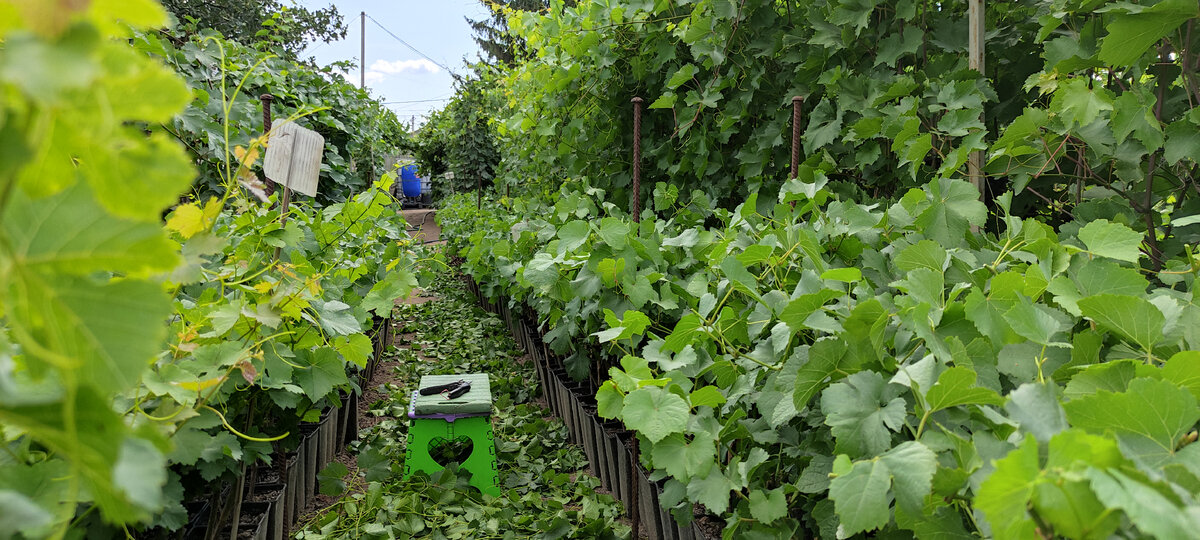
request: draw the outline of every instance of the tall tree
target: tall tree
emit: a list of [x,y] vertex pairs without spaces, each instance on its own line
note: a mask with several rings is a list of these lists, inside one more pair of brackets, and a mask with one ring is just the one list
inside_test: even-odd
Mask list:
[[266,39],[277,43],[293,59],[309,42],[318,41],[331,42],[345,37],[347,28],[342,16],[334,6],[318,9],[312,9],[279,0],[162,0],[163,5],[182,22],[194,18],[199,28],[212,28],[228,38],[247,44]]
[[[479,45],[484,54],[479,56],[486,62],[493,64],[511,64],[524,54],[525,46],[524,40],[510,34],[507,21],[508,13],[512,11],[539,11],[549,8],[549,0],[479,0],[489,11],[490,17],[478,20],[465,17],[476,35],[472,37]],[[573,5],[576,1],[570,0],[565,4]]]

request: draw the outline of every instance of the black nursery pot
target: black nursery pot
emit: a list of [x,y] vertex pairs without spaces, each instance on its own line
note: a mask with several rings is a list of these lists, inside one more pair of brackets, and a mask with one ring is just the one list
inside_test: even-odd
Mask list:
[[303,438],[303,466],[300,479],[303,483],[303,487],[300,491],[298,505],[301,513],[315,492],[316,476],[320,469],[318,465],[319,424],[301,424],[301,431]]
[[658,493],[657,486],[650,482],[646,472],[639,464],[635,471],[635,483],[638,494],[639,517],[643,527],[642,531],[652,540],[664,539],[662,525],[658,518]]
[[281,540],[286,537],[284,527],[287,484],[280,482],[256,484],[254,491],[254,502],[268,503],[269,507],[267,514],[267,540]]
[[597,450],[597,441],[595,435],[595,408],[590,408],[580,402],[579,409],[579,413],[580,437],[583,442],[583,447],[586,455],[594,470],[600,459]]
[[361,393],[351,391],[349,394],[343,406],[346,415],[345,428],[342,443],[343,446],[347,446],[357,440],[359,435],[358,417],[358,413],[361,402]]
[[286,480],[284,495],[281,502],[284,509],[283,520],[287,528],[291,527],[296,521],[303,510],[303,504],[301,504],[304,481],[302,476],[304,468],[302,456],[298,453],[290,453],[285,456],[286,461],[285,470]]
[[336,422],[339,412],[337,408],[331,408],[323,413],[318,428],[318,452],[319,460],[317,473],[331,462],[336,454]]
[[[238,526],[238,536],[247,535],[253,540],[268,540],[268,525],[267,521],[270,505],[267,503],[257,503],[247,502],[242,504],[240,522]],[[222,534],[222,537],[229,538],[229,532],[227,528]]]
[[615,490],[624,507],[627,515],[632,511],[631,503],[633,490],[635,485],[631,470],[632,458],[629,448],[629,442],[634,435],[632,431],[619,431],[615,433],[616,445],[616,468],[618,482]]
[[618,472],[619,458],[623,446],[617,434],[625,429],[621,423],[614,421],[605,421],[600,424],[601,429],[603,453],[605,457],[602,465],[606,472],[606,479],[605,488],[612,492],[619,498],[620,473]]

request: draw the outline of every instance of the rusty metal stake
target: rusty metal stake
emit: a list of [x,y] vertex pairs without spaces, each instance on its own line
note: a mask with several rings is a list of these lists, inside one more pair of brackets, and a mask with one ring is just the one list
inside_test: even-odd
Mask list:
[[[643,99],[639,97],[632,98],[633,108],[633,187],[632,209],[633,219],[636,222],[640,222],[640,200],[641,178],[641,111]],[[636,451],[636,441],[634,447]]]
[[[260,101],[262,106],[263,128],[264,143],[268,142],[270,132],[272,128],[272,119],[271,104],[273,100],[273,95],[268,93],[260,94]],[[272,182],[264,177],[264,190],[267,196],[273,194],[275,190]]]
[[[793,108],[792,121],[792,141],[791,152],[790,179],[796,179],[798,176],[798,168],[800,157],[801,117],[801,110],[803,102],[803,97],[799,96],[793,96],[792,101]],[[791,203],[791,207],[795,209],[796,203],[795,199]]]

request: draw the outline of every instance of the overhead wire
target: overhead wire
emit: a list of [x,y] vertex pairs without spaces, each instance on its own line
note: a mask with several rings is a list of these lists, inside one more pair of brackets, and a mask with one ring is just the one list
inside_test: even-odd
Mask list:
[[409,49],[450,73],[453,73],[453,70],[416,48],[401,38],[379,22],[370,15],[366,13],[366,17],[369,19],[385,32],[405,46]]

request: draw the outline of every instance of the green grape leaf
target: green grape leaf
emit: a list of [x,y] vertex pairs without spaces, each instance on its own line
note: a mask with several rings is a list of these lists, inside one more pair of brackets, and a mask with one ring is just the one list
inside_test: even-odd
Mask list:
[[1035,438],[1027,436],[1017,448],[995,462],[995,469],[982,483],[974,500],[974,507],[982,511],[991,527],[992,533],[997,540],[1022,539],[1035,537],[1035,525],[1027,511],[1027,506],[1033,494],[1034,486],[1041,472],[1038,463],[1038,446]]
[[926,498],[932,491],[932,480],[937,469],[937,455],[930,449],[918,441],[906,441],[880,455],[879,459],[888,466],[892,479],[892,487],[898,506],[906,511],[916,514],[921,512]]
[[721,270],[730,281],[740,290],[752,296],[756,299],[760,299],[757,284],[757,278],[747,270],[745,266],[734,256],[726,256],[720,265]]
[[1003,405],[1003,398],[993,390],[975,386],[977,376],[974,370],[961,366],[952,367],[941,373],[937,381],[927,392],[925,397],[929,412],[933,412],[961,405],[975,404],[980,405]]
[[843,295],[843,292],[832,289],[821,289],[815,293],[805,294],[789,302],[779,316],[780,320],[788,325],[794,333],[808,328],[804,323],[808,317],[818,310],[828,302]]
[[166,335],[165,321],[172,309],[159,285],[137,280],[128,280],[99,284],[87,279],[51,274],[40,274],[17,267],[4,280],[4,302],[9,324],[22,330],[16,337],[31,350],[45,350],[69,359],[80,383],[107,392],[122,390],[133,386],[159,350]]
[[839,475],[831,481],[829,489],[829,498],[835,502],[835,510],[841,522],[840,532],[848,536],[861,532],[870,531],[883,527],[890,520],[888,493],[891,481],[891,470],[883,460],[867,460],[854,463],[853,467],[848,473]]
[[559,227],[557,234],[560,240],[559,248],[561,253],[575,250],[582,246],[587,240],[590,234],[590,231],[586,222],[579,220],[573,220]]
[[981,202],[978,189],[963,180],[943,178],[929,183],[926,187],[926,195],[932,204],[918,216],[916,223],[930,239],[938,242],[943,246],[951,247],[961,244],[970,225],[984,222],[987,212],[986,206]]
[[831,427],[840,451],[856,455],[878,455],[891,446],[891,431],[898,431],[903,425],[907,413],[904,399],[897,396],[900,392],[889,385],[880,374],[872,371],[862,371],[854,374],[826,389],[821,398],[821,408],[826,414],[825,423]]
[[1172,356],[1162,368],[1162,378],[1188,390],[1196,399],[1200,401],[1200,351],[1183,351]]
[[1124,338],[1138,344],[1144,351],[1150,351],[1163,337],[1163,330],[1166,320],[1161,310],[1149,301],[1134,296],[1107,294],[1085,297],[1077,302],[1083,315],[1091,319],[1103,328],[1114,332]]
[[682,66],[675,71],[667,82],[666,87],[673,90],[677,88],[693,78],[699,71],[695,65],[689,63]]
[[644,387],[633,391],[625,396],[621,417],[629,428],[640,432],[652,442],[658,442],[673,433],[679,433],[686,429],[689,416],[689,407],[682,398],[659,387]]
[[[49,449],[78,464],[81,474],[78,478],[82,488],[88,491],[106,519],[114,522],[145,520],[162,506],[142,507],[139,502],[154,503],[158,499],[153,486],[158,483],[158,474],[166,475],[161,455],[153,456],[153,441],[130,443],[139,449],[125,451],[128,429],[121,416],[112,410],[111,400],[102,397],[87,386],[79,388],[69,422],[62,403],[44,403],[35,405],[0,408],[6,424],[22,429]],[[138,455],[159,464],[160,472],[149,474],[145,479],[118,479],[114,477],[120,463],[138,459]],[[138,468],[125,463],[125,468],[132,471]],[[71,430],[71,425],[88,428]]]
[[667,473],[681,481],[685,482],[694,477],[702,477],[707,475],[716,462],[716,446],[713,438],[699,435],[688,441],[683,434],[675,433],[655,443],[651,451],[651,456],[656,468],[663,468]]
[[1063,121],[1069,128],[1079,126],[1087,126],[1097,119],[1102,111],[1111,111],[1113,107],[1112,93],[1100,86],[1093,88],[1084,78],[1069,78],[1064,82],[1060,83],[1052,99],[1050,108],[1052,112],[1060,115]]
[[684,347],[690,344],[698,333],[702,323],[701,318],[694,313],[690,313],[681,317],[671,333],[665,338],[661,350],[665,352],[671,352],[678,353],[682,351]]
[[49,536],[49,528],[60,505],[67,497],[69,470],[67,463],[59,459],[52,459],[28,465],[7,462],[0,470],[0,537],[10,537],[20,530],[29,538]]
[[623,408],[624,396],[616,387],[616,383],[610,381],[606,381],[600,387],[597,392],[596,398],[597,404],[597,412],[600,417],[608,419],[614,419],[620,417]]
[[111,216],[98,206],[86,185],[77,184],[53,196],[31,200],[20,190],[15,191],[3,214],[3,232],[11,243],[13,259],[24,266],[82,275],[101,270],[133,274],[172,269],[179,261],[178,251],[166,237],[158,224],[140,223]]
[[1193,162],[1200,158],[1200,132],[1185,118],[1170,124],[1165,131],[1164,158],[1166,162],[1173,165],[1184,159],[1191,159]]
[[820,340],[810,347],[807,354],[808,360],[800,368],[794,381],[793,404],[797,411],[802,411],[816,394],[824,387],[826,382],[839,370],[847,349],[845,341],[839,338]]
[[1144,238],[1141,234],[1122,224],[1110,222],[1104,219],[1099,219],[1090,222],[1079,230],[1078,236],[1092,254],[1108,257],[1133,263],[1137,263],[1141,256],[1139,249]]
[[1054,336],[1069,329],[1068,317],[1064,314],[1049,306],[1038,304],[1022,299],[1014,304],[1003,316],[1011,329],[1019,335],[1034,343],[1045,346],[1050,344]]
[[623,250],[627,243],[626,240],[627,236],[630,232],[630,228],[628,224],[616,218],[606,217],[601,220],[597,231],[602,241],[614,250]]
[[1010,393],[1006,409],[1009,413],[1020,425],[1022,429],[1034,435],[1037,441],[1047,442],[1055,435],[1068,428],[1067,416],[1063,410],[1058,393],[1058,386],[1051,383],[1025,383]]
[[1100,433],[1115,433],[1125,454],[1151,467],[1161,467],[1171,461],[1181,440],[1200,418],[1200,410],[1197,406],[1197,400],[1191,393],[1169,381],[1141,378],[1130,381],[1127,391],[1115,393],[1102,390],[1091,395],[1077,398],[1065,403],[1066,414],[1072,425]]
[[333,347],[338,351],[347,362],[355,364],[361,368],[365,368],[370,357],[374,351],[374,346],[370,338],[363,334],[353,334],[348,336],[340,336],[333,339],[332,342]]
[[704,505],[712,512],[718,515],[723,514],[728,508],[730,494],[736,487],[718,467],[714,466],[705,477],[692,479],[687,485],[686,491],[689,498]]
[[345,492],[346,485],[343,479],[349,472],[348,467],[344,464],[335,461],[330,463],[317,474],[318,487],[321,494],[332,497],[335,497]]
[[314,402],[329,394],[334,388],[348,383],[344,365],[335,349],[324,347],[320,347],[314,350],[297,350],[295,362],[299,367],[293,373],[294,381],[304,392],[309,399]]
[[821,279],[826,280],[831,280],[849,283],[853,283],[862,280],[862,272],[857,268],[850,267],[846,268],[840,268],[828,270],[820,275]]
[[112,473],[114,486],[123,492],[130,501],[143,508],[156,511],[164,507],[163,489],[167,481],[167,462],[165,456],[147,440],[129,437],[123,441]]
[[919,268],[927,268],[939,274],[943,273],[949,260],[949,256],[946,250],[937,242],[930,240],[922,240],[903,249],[894,257],[893,262],[898,269],[906,273]]
[[335,300],[326,302],[314,300],[311,305],[322,328],[327,332],[333,335],[343,336],[355,334],[361,332],[361,326],[350,306],[340,301]]
[[162,210],[177,202],[180,194],[187,189],[195,173],[192,160],[177,141],[162,133],[156,133],[147,138],[138,130],[126,136],[113,151],[96,153],[93,161],[84,161],[83,165],[88,172],[85,176],[98,201],[116,216],[144,221],[152,221],[158,219]]
[[1189,0],[1165,0],[1149,8],[1133,13],[1115,14],[1107,26],[1108,34],[1103,41],[1098,55],[1099,59],[1113,66],[1127,66],[1135,63],[1152,49],[1153,45],[1189,19],[1196,17],[1198,8],[1196,3]]
[[49,527],[54,523],[53,505],[49,509],[37,501],[15,490],[0,488],[0,536],[7,538],[15,538],[18,532],[24,533],[24,537],[49,537]]
[[363,309],[370,311],[381,317],[389,317],[395,307],[395,301],[400,298],[408,296],[411,291],[419,285],[415,275],[410,271],[402,269],[397,269],[388,273],[385,277],[374,284],[371,289],[363,298],[360,305]]
[[768,491],[757,490],[751,491],[749,498],[750,513],[753,518],[765,524],[770,524],[787,515],[787,501],[782,488],[776,488]]
[[1200,527],[1200,519],[1192,509],[1183,508],[1171,497],[1164,494],[1164,488],[1151,485],[1150,481],[1132,473],[1128,474],[1116,469],[1104,470],[1092,467],[1086,472],[1093,490],[1100,501],[1109,508],[1118,508],[1123,510],[1131,522],[1143,532],[1155,538],[1192,538]]
[[716,407],[727,402],[726,398],[716,386],[704,386],[690,393],[689,401],[692,407],[699,407],[703,406]]

